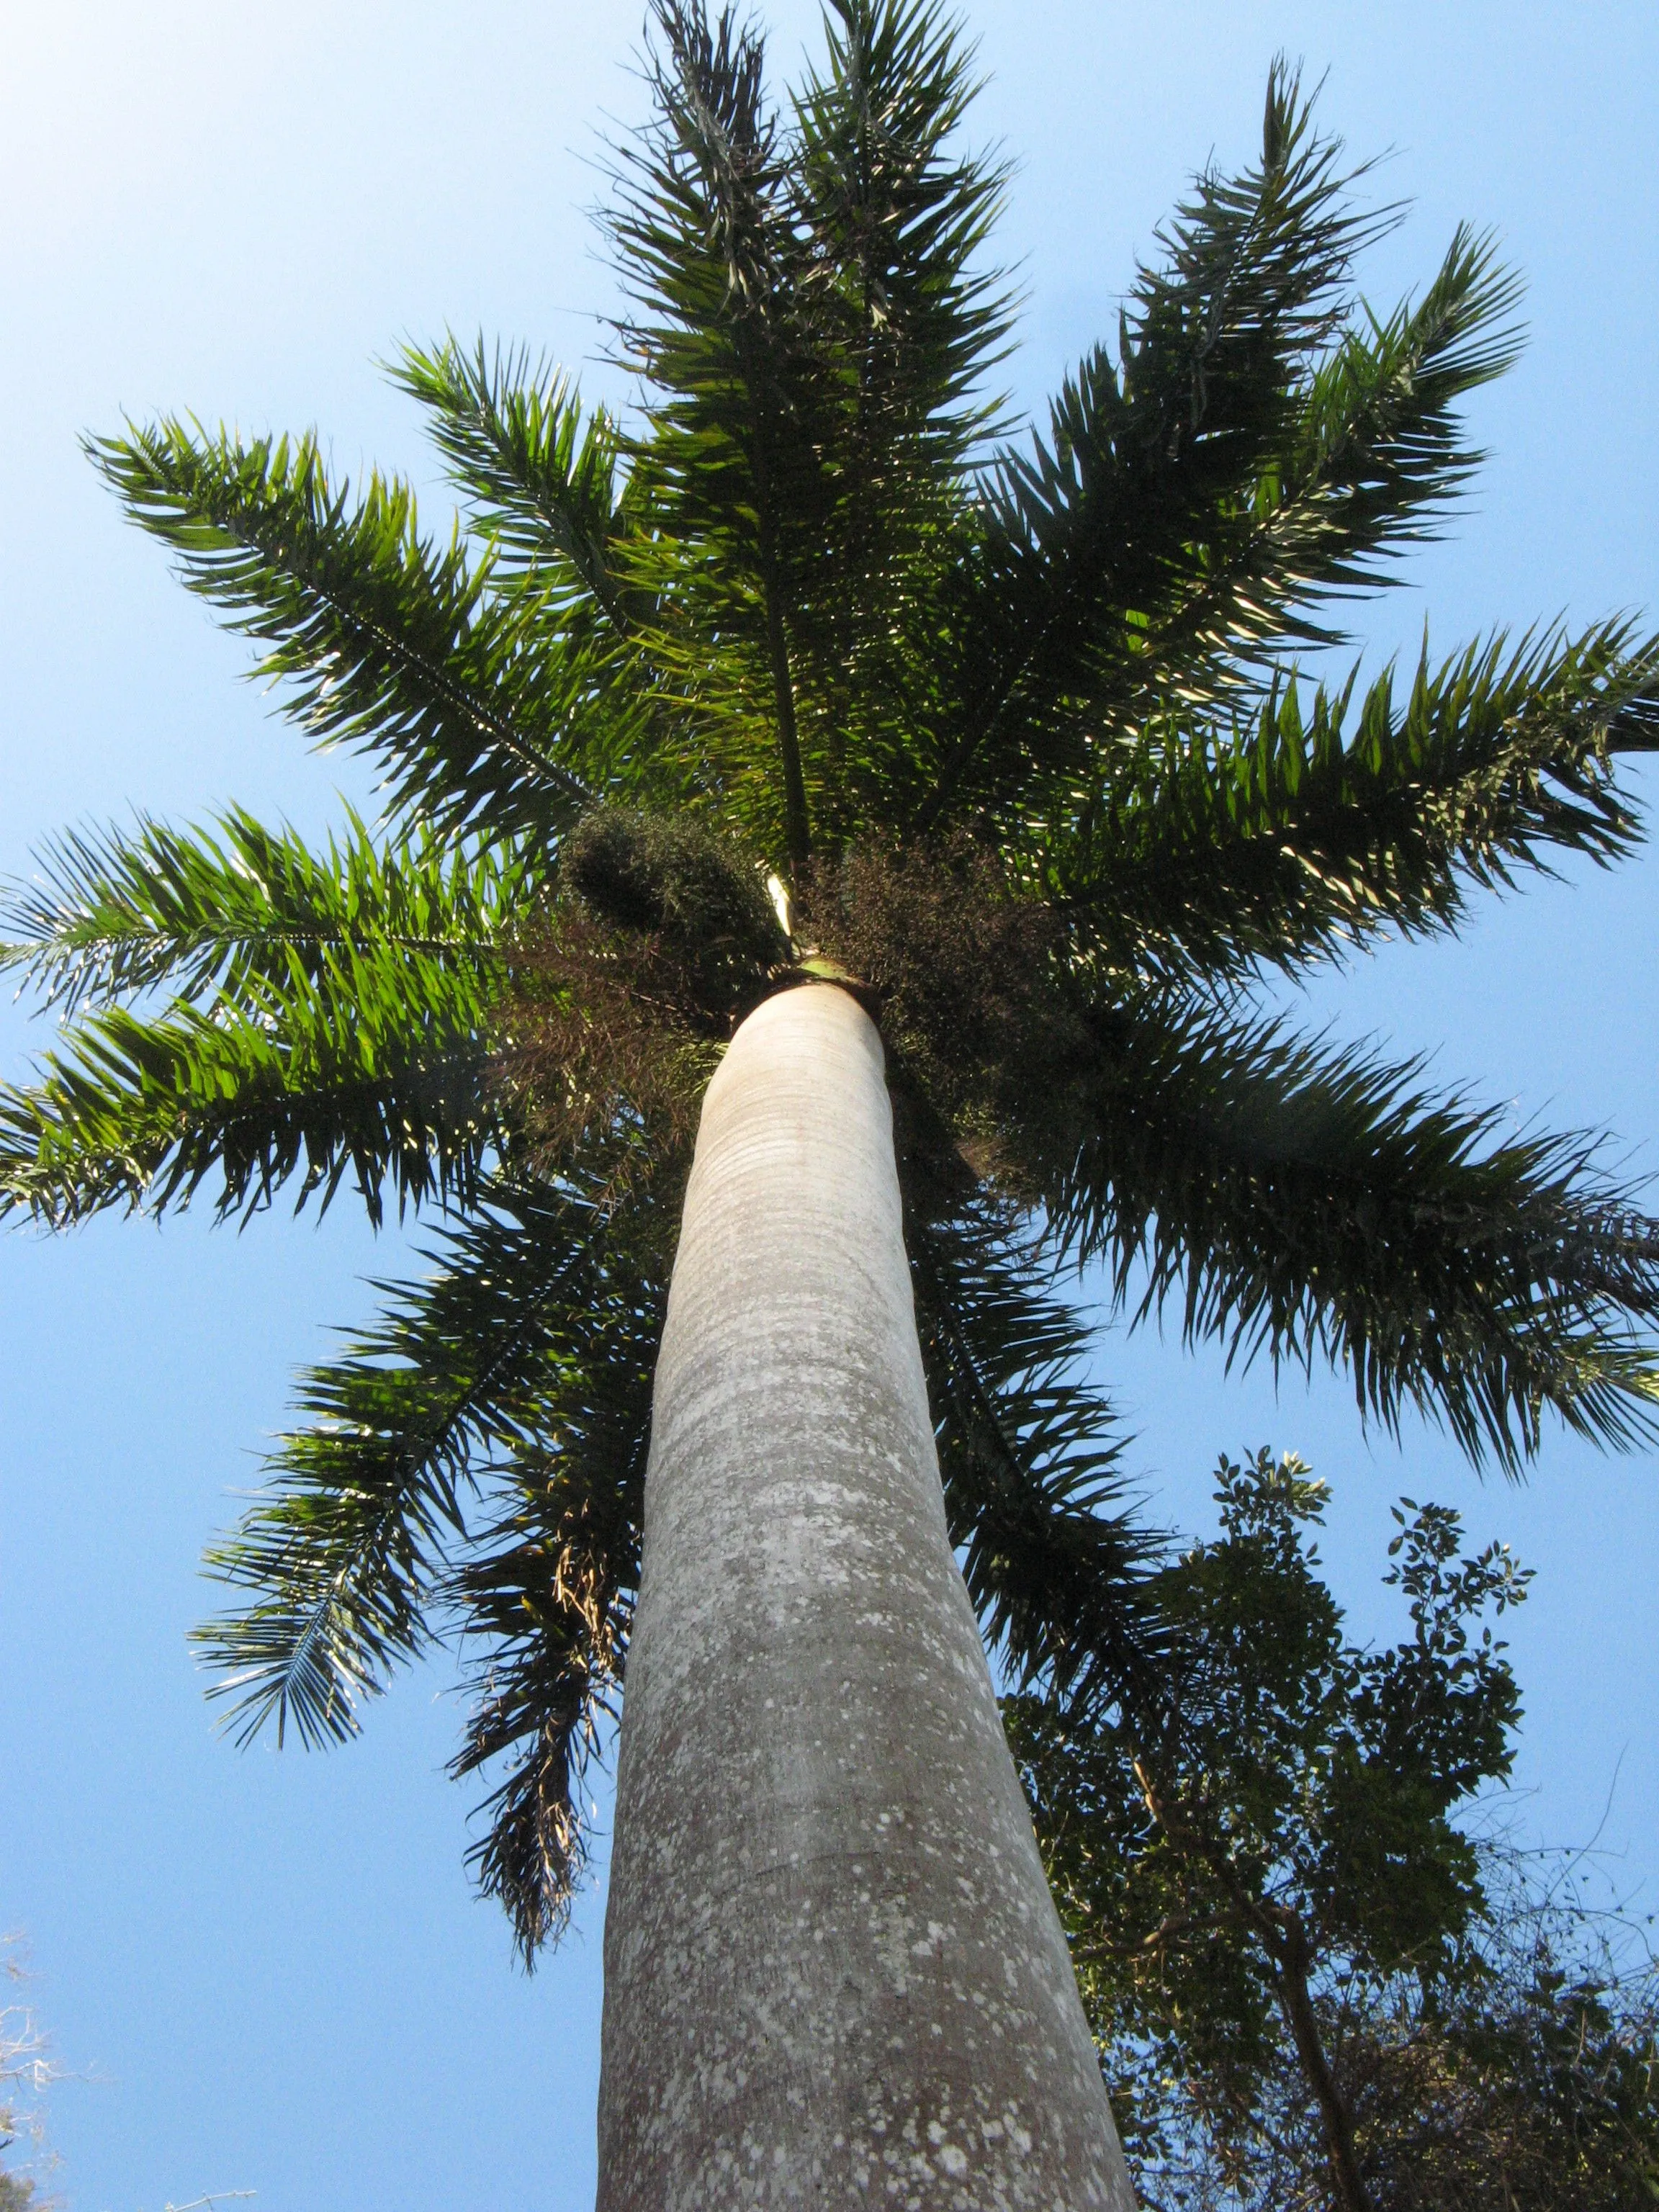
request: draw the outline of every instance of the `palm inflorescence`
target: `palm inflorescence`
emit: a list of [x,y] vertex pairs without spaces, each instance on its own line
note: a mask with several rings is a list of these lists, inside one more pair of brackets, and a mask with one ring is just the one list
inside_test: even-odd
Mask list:
[[1580,1138],[1515,1137],[1406,1066],[1304,1039],[1265,1009],[1261,985],[1396,933],[1455,928],[1468,896],[1570,850],[1613,860],[1639,835],[1614,757],[1659,743],[1659,645],[1621,624],[1503,636],[1362,683],[1298,672],[1344,641],[1335,615],[1437,526],[1474,465],[1458,403],[1514,358],[1515,289],[1482,240],[1460,232],[1422,295],[1383,315],[1359,301],[1352,264],[1379,228],[1288,72],[1271,77],[1259,161],[1201,177],[1132,282],[1117,337],[1078,366],[1040,434],[1017,439],[989,391],[1013,311],[987,252],[1005,173],[962,149],[972,55],[927,0],[832,0],[823,60],[775,111],[754,33],[693,0],[653,0],[650,125],[618,154],[607,229],[633,307],[617,338],[639,398],[618,419],[529,356],[446,342],[399,361],[459,495],[461,526],[434,542],[401,482],[332,478],[315,439],[248,441],[170,419],[89,447],[119,499],[258,659],[304,732],[380,764],[386,808],[317,850],[237,811],[194,830],[152,823],[64,836],[9,899],[8,959],[63,1026],[28,1083],[0,1094],[0,1190],[7,1209],[64,1224],[108,1206],[253,1213],[282,1191],[430,1217],[432,1273],[385,1291],[381,1318],[305,1376],[264,1492],[210,1561],[238,1607],[201,1633],[240,1729],[343,1738],[396,1662],[453,1638],[476,1692],[456,1768],[490,1778],[477,1872],[508,1909],[526,1956],[559,1924],[583,1860],[580,1777],[620,1691],[638,1552],[652,1381],[699,1094],[737,1020],[769,992],[830,973],[864,994],[887,1039],[917,1308],[953,1532],[981,1617],[1015,1674],[1119,1698],[1157,1656],[1118,1456],[1056,1265],[1099,1262],[1114,1297],[1249,1357],[1346,1363],[1370,1417],[1422,1408],[1510,1468],[1536,1447],[1546,1413],[1615,1443],[1648,1432],[1659,1243]]

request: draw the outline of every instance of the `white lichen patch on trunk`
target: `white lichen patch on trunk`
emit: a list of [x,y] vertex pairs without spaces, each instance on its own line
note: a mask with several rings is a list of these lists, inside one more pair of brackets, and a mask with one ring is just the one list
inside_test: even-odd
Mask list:
[[1129,2212],[1133,2202],[1058,1920],[1047,1887],[971,1609],[948,1539],[906,1261],[881,1043],[866,1013],[835,986],[810,985],[770,999],[740,1029],[705,1101],[656,1381],[641,1584],[627,1673],[606,1945],[598,2212],[725,2212],[725,2208],[878,2205],[931,2212]]

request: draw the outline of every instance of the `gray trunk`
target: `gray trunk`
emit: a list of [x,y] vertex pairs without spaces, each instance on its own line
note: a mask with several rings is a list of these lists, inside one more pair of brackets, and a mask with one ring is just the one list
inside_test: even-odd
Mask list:
[[897,2205],[921,2212],[1131,2212],[1133,2199],[969,1604],[948,1539],[908,1280],[881,1044],[872,1022],[846,992],[817,984],[773,997],[744,1023],[707,1094],[656,1379],[641,1586],[627,1672],[605,1953],[598,2212],[724,2212],[734,2207]]

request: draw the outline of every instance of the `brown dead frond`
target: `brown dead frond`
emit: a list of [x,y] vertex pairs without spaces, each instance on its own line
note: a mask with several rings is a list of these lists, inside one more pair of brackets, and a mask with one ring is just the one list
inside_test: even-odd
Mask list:
[[587,1826],[582,1799],[584,1775],[599,1749],[601,1723],[616,1719],[638,1559],[637,1499],[628,1485],[584,1496],[574,1492],[559,1453],[551,1453],[539,1475],[518,1468],[519,1498],[488,1553],[458,1573],[455,1593],[465,1604],[468,1634],[482,1640],[489,1656],[469,1679],[475,1695],[463,1744],[450,1767],[456,1776],[476,1772],[505,1758],[512,1764],[486,1803],[490,1827],[468,1856],[483,1890],[500,1898],[514,1919],[526,1966],[540,1944],[565,1923],[587,1862]]

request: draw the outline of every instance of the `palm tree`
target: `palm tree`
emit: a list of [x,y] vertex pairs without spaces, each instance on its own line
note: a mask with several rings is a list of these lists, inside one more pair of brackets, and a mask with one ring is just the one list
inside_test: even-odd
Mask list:
[[1382,231],[1285,70],[1271,76],[1259,162],[1200,179],[1131,289],[1116,347],[1091,353],[1024,444],[986,393],[1012,313],[985,255],[1003,172],[961,149],[972,57],[928,0],[832,0],[823,59],[775,114],[755,33],[693,0],[653,0],[654,120],[619,156],[608,229],[635,307],[618,340],[641,395],[627,422],[594,411],[547,365],[448,341],[399,360],[464,502],[464,528],[434,543],[398,480],[334,481],[314,438],[252,441],[168,419],[89,447],[125,506],[234,629],[314,741],[365,750],[385,773],[384,822],[348,821],[322,852],[248,817],[67,834],[11,897],[9,960],[64,1025],[30,1082],[0,1097],[0,1188],[7,1210],[62,1225],[109,1206],[251,1216],[283,1191],[435,1217],[434,1268],[302,1386],[265,1493],[210,1561],[240,1607],[201,1632],[240,1733],[343,1739],[396,1663],[453,1638],[477,1691],[455,1771],[491,1777],[474,1868],[531,1957],[561,1926],[584,1863],[583,1770],[623,1712],[600,2115],[602,2206],[845,2199],[893,2185],[915,2205],[1127,2204],[1128,2188],[983,1656],[1085,1703],[1152,1695],[1160,1645],[1105,1406],[1080,1373],[1090,1332],[1054,1285],[1057,1264],[1102,1265],[1117,1300],[1247,1355],[1346,1364],[1367,1417],[1421,1408],[1511,1469],[1538,1448],[1547,1413],[1615,1445],[1651,1434],[1659,1242],[1581,1138],[1503,1139],[1493,1117],[1367,1055],[1304,1040],[1261,1010],[1261,985],[1376,940],[1455,927],[1469,896],[1566,850],[1617,859],[1639,834],[1613,763],[1659,734],[1659,646],[1621,623],[1489,638],[1409,672],[1315,684],[1297,660],[1340,643],[1336,602],[1385,586],[1475,467],[1457,406],[1513,359],[1515,289],[1483,240],[1460,230],[1423,295],[1381,317],[1357,301],[1354,258]]

